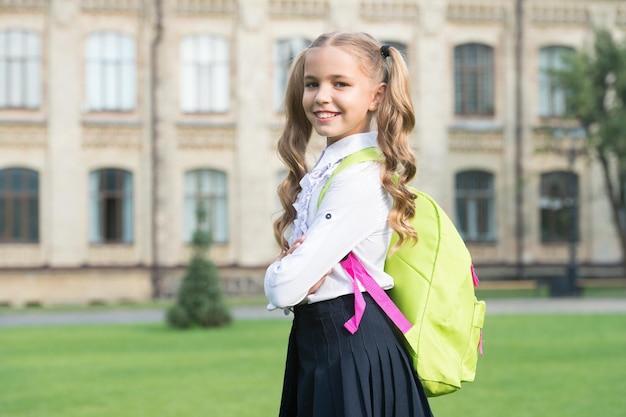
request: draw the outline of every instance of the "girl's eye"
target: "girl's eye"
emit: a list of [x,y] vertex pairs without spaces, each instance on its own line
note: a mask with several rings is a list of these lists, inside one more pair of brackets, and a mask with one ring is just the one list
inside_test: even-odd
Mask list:
[[308,82],[306,83],[305,84],[305,88],[313,88],[317,87],[318,84],[315,82]]
[[337,82],[334,84],[338,87],[347,87],[348,85],[347,83],[343,82]]

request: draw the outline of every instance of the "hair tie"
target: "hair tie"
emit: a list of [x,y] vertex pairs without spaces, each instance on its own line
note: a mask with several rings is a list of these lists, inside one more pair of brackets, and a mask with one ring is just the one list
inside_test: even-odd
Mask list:
[[385,58],[389,57],[389,50],[390,46],[386,45],[382,45],[380,49],[380,51],[381,55]]

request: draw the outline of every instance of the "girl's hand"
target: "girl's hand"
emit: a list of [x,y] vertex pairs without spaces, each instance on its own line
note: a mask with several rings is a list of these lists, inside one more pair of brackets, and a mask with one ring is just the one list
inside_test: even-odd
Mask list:
[[301,245],[305,238],[305,236],[300,236],[287,251],[282,251],[278,258],[278,260],[280,260],[289,255],[296,249]]
[[[293,253],[302,243],[305,239],[305,236],[299,237],[287,251],[283,251],[277,259],[282,259],[287,256]],[[314,285],[308,291],[307,295],[310,295],[316,292],[321,286],[324,282],[326,278],[332,271],[331,269]]]

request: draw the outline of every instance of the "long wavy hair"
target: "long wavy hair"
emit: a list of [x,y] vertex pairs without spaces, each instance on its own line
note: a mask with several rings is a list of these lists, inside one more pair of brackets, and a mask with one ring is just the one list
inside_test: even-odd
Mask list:
[[321,35],[306,49],[297,56],[293,63],[287,85],[285,97],[286,124],[278,143],[278,155],[290,171],[278,187],[278,193],[284,212],[274,223],[274,232],[276,240],[283,250],[288,250],[286,232],[295,219],[296,213],[293,205],[301,189],[299,182],[308,170],[305,158],[306,151],[312,132],[312,126],[306,116],[302,103],[304,88],[304,70],[308,50],[318,47],[331,46],[338,47],[356,58],[365,74],[375,83],[385,82],[388,86],[377,112],[376,121],[378,132],[377,142],[382,154],[381,161],[384,167],[381,179],[382,186],[393,197],[393,205],[389,217],[389,225],[399,236],[398,246],[406,240],[417,241],[417,235],[410,223],[415,214],[415,195],[408,186],[416,174],[415,158],[409,144],[409,135],[415,126],[415,117],[410,92],[408,71],[404,59],[399,51],[392,47],[388,47],[388,57],[381,53],[381,44],[368,34],[347,32],[333,32]]

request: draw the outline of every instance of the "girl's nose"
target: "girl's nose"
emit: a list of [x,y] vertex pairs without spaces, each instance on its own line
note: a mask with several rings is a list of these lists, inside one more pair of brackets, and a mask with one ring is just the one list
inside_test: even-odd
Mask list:
[[317,90],[317,92],[315,96],[315,101],[317,104],[326,103],[330,102],[330,96],[331,98],[330,92],[328,88],[322,85],[320,85]]

